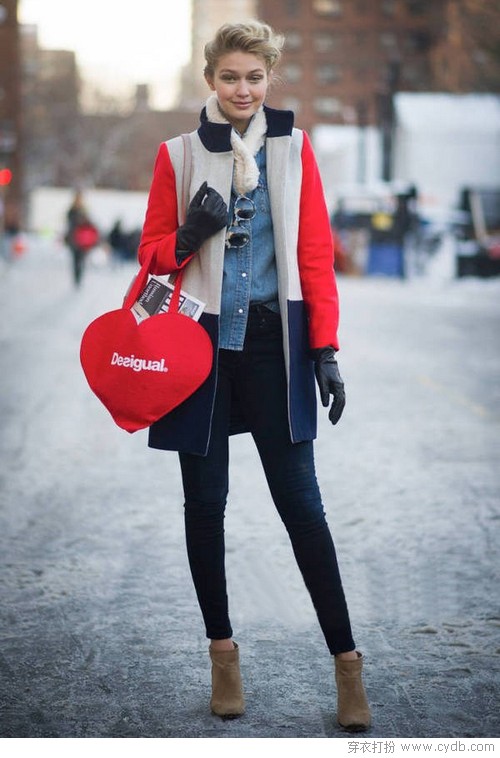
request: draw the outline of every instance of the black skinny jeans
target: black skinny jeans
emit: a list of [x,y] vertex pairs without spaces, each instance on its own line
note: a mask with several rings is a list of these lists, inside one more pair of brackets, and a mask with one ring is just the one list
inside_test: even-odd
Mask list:
[[250,312],[243,351],[220,350],[219,355],[219,374],[209,449],[206,457],[181,453],[180,458],[185,500],[185,522],[188,557],[195,588],[209,639],[223,639],[233,637],[228,611],[225,569],[224,516],[228,492],[229,426],[232,393],[236,393],[257,447],[274,503],[288,532],[296,559],[317,614],[328,647],[332,655],[355,648],[333,541],[326,520],[315,472],[312,442],[291,443],[290,439],[287,410],[287,395],[280,316],[265,309]]

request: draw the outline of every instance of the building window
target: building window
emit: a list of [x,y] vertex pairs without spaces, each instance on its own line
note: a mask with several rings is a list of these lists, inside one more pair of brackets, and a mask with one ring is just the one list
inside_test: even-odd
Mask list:
[[402,66],[402,72],[401,70],[402,79],[409,85],[419,88],[425,86],[427,79],[425,66],[417,63],[408,63]]
[[479,66],[483,66],[489,63],[489,57],[484,51],[479,49],[475,49],[472,54],[472,58]]
[[285,11],[288,16],[295,16],[299,15],[300,9],[300,0],[285,0]]
[[314,99],[314,107],[316,112],[321,115],[326,116],[335,116],[341,113],[341,103],[339,99],[331,97],[318,97]]
[[313,41],[314,47],[317,53],[326,53],[331,51],[335,49],[337,45],[338,41],[338,36],[325,31],[319,31],[314,34]]
[[365,80],[369,74],[370,70],[370,67],[368,63],[361,61],[354,66],[354,70],[355,76],[361,80]]
[[424,31],[417,31],[411,32],[405,37],[404,41],[405,47],[408,51],[418,53],[426,52],[429,48],[431,44],[431,39],[429,34]]
[[382,32],[379,37],[381,46],[387,49],[392,49],[396,48],[397,44],[397,36],[392,32]]
[[313,0],[313,9],[317,14],[325,16],[340,16],[342,12],[342,3],[338,0]]
[[407,6],[408,10],[411,15],[423,15],[426,11],[426,6],[428,3],[424,0],[407,0]]
[[299,64],[293,63],[288,63],[282,68],[284,78],[288,83],[293,84],[298,82],[302,77],[302,68]]
[[396,0],[382,0],[382,11],[383,15],[388,16],[395,16],[397,4]]
[[330,84],[335,82],[339,80],[340,76],[340,66],[333,64],[324,64],[318,66],[316,70],[316,77],[319,84]]
[[300,49],[302,45],[302,36],[300,32],[293,30],[285,33],[285,48],[288,50],[292,50],[294,51]]

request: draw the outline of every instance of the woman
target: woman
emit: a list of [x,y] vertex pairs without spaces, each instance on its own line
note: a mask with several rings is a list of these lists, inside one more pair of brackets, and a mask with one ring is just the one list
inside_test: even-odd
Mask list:
[[208,638],[212,669],[211,711],[227,719],[244,713],[238,646],[233,640],[228,608],[224,562],[224,513],[228,489],[228,436],[246,430],[254,437],[275,504],[290,536],[292,546],[329,649],[334,658],[338,695],[337,717],[342,727],[361,731],[370,725],[370,713],[361,678],[362,657],[355,648],[334,548],[315,476],[312,441],[316,435],[315,374],[324,407],[334,395],[329,417],[333,425],[340,419],[346,398],[336,360],[338,305],[334,274],[332,236],[319,173],[308,136],[293,126],[293,113],[267,108],[263,102],[284,42],[265,23],[224,24],[205,48],[207,84],[212,92],[202,113],[200,129],[189,135],[192,157],[189,203],[185,221],[179,226],[177,212],[183,187],[184,155],[180,136],[161,145],[157,157],[139,253],[140,261],[153,250],[155,274],[183,271],[183,288],[206,303],[200,322],[213,339],[215,360],[211,376],[191,398],[150,428],[150,447],[179,451],[185,500],[185,524],[189,563]]

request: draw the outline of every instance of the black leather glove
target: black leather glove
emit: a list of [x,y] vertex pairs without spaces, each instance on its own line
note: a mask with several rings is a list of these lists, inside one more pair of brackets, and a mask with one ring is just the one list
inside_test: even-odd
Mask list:
[[335,351],[331,346],[315,349],[310,351],[312,357],[315,362],[315,373],[320,392],[321,402],[324,407],[328,407],[331,393],[333,396],[333,401],[329,413],[329,418],[332,424],[336,424],[339,420],[342,414],[345,404],[345,395],[344,384],[340,375],[338,365],[335,356]]
[[187,257],[198,250],[206,240],[227,225],[227,217],[228,211],[227,206],[220,194],[214,189],[208,186],[205,180],[193,197],[188,208],[185,223],[178,228],[176,238],[176,257],[179,264]]

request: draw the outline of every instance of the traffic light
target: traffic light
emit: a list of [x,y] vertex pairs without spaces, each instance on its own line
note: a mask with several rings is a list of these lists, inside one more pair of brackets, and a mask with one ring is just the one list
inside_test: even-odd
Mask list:
[[9,185],[12,179],[12,171],[8,168],[1,168],[0,171],[0,186],[5,186]]

